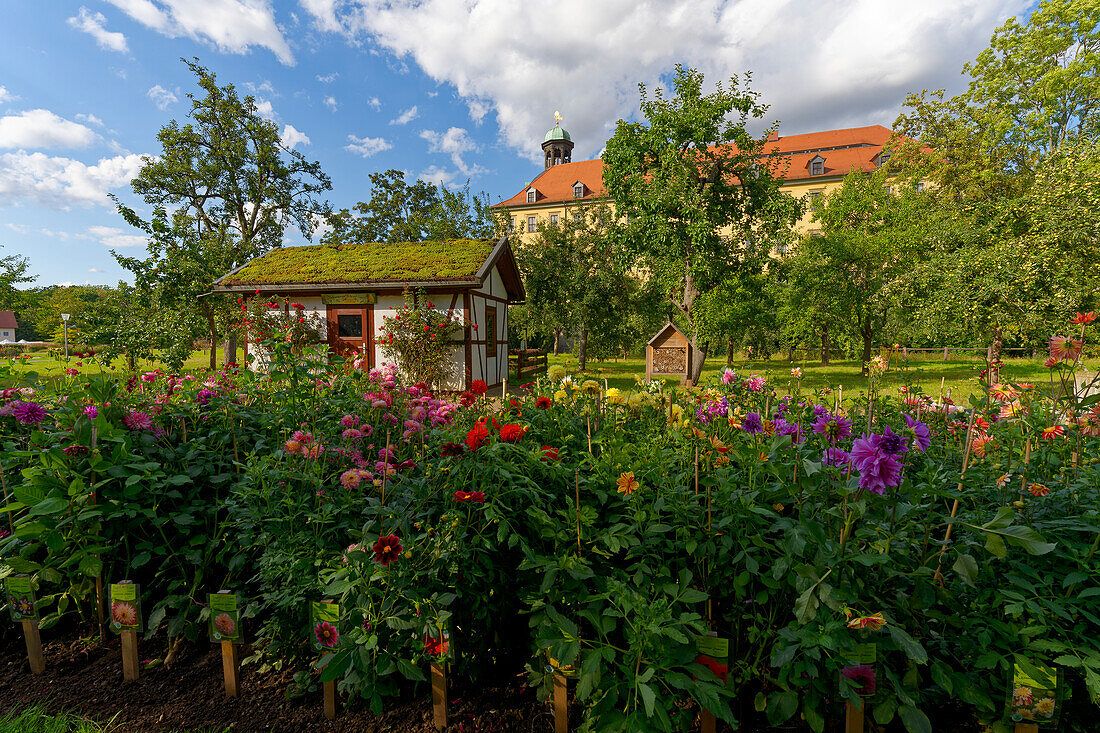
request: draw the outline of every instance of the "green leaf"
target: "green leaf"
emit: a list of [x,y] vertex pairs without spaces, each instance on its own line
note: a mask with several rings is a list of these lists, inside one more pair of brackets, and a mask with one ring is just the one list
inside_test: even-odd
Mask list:
[[952,566],[952,568],[967,585],[974,587],[978,572],[978,565],[975,559],[969,554],[961,554]]
[[894,640],[905,653],[910,660],[917,664],[923,664],[927,662],[928,656],[926,651],[923,646],[906,632],[895,624],[890,623],[887,627],[891,636]]
[[97,577],[102,571],[102,560],[94,556],[86,555],[79,560],[78,567],[80,572],[91,577]]
[[940,660],[934,660],[931,666],[931,675],[934,682],[950,696],[953,690],[953,686],[950,674],[950,668]]
[[773,725],[778,725],[784,723],[794,715],[797,710],[798,704],[798,695],[792,691],[782,691],[784,692],[774,693],[768,697],[767,717],[769,722]]
[[928,717],[920,710],[910,705],[904,705],[900,707],[899,713],[902,721],[909,733],[932,733],[932,728]]
[[69,500],[58,497],[50,497],[31,507],[28,514],[32,516],[36,516],[48,514],[55,514],[67,510],[69,506]]
[[1004,560],[1007,556],[1007,548],[1003,539],[998,534],[991,532],[987,532],[985,546],[987,550],[996,557]]
[[819,606],[819,602],[815,594],[815,587],[811,586],[796,599],[795,606],[795,612],[796,620],[801,624],[807,624],[814,616]]
[[644,704],[647,716],[652,718],[655,700],[655,693],[649,685],[644,683],[639,683],[638,688]]
[[1056,544],[1045,542],[1042,537],[1037,531],[1030,527],[1019,525],[1004,528],[1001,532],[1013,543],[1020,546],[1031,555],[1045,555],[1055,549]]

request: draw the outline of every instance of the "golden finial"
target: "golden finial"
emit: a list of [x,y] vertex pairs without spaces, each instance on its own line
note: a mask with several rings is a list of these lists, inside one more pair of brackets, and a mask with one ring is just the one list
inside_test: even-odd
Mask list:
[[554,118],[556,122],[557,127],[564,118],[560,113],[561,112],[556,110],[554,114]]

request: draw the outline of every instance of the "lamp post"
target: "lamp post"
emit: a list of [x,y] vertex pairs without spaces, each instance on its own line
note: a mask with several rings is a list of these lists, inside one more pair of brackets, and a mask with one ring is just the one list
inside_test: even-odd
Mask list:
[[64,334],[64,349],[66,361],[68,358],[67,328],[67,323],[70,317],[70,313],[62,313],[61,316],[63,322]]

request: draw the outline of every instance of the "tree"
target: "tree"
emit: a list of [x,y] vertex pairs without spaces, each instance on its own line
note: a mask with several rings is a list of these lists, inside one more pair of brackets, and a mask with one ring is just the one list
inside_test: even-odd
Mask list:
[[[214,74],[195,61],[183,61],[197,78],[203,97],[187,94],[191,102],[190,121],[182,125],[174,120],[157,133],[163,152],[147,159],[131,187],[153,210],[152,219],[145,221],[132,209],[119,203],[119,210],[127,222],[149,235],[149,257],[143,260],[113,254],[123,266],[135,273],[138,288],[165,289],[156,297],[164,307],[194,311],[197,303],[205,319],[211,342],[211,368],[217,365],[213,348],[218,341],[219,327],[229,328],[230,310],[227,304],[210,297],[199,299],[216,277],[281,244],[286,227],[295,226],[308,240],[319,217],[329,213],[329,205],[316,197],[332,185],[320,166],[281,142],[277,124],[260,116],[253,96],[239,97],[233,85],[219,86]],[[190,326],[177,335],[181,339],[193,338]],[[235,352],[235,334],[231,334],[229,344]]]
[[418,180],[411,184],[406,181],[404,172],[391,169],[384,172],[369,174],[372,186],[369,200],[354,205],[351,211],[344,209],[331,215],[328,220],[333,229],[325,238],[326,243],[359,242],[404,242],[440,239],[485,239],[493,236],[494,228],[487,194],[471,195],[468,181],[462,188],[455,190]]
[[21,255],[14,254],[0,257],[0,310],[13,310],[17,315],[17,322],[25,319],[25,310],[33,304],[33,299],[27,292],[16,287],[21,284],[33,282],[38,276],[29,274],[30,264],[29,259]]
[[105,297],[109,289],[101,286],[82,285],[64,286],[52,285],[24,292],[27,302],[19,316],[21,337],[30,340],[51,340],[59,343],[64,333],[60,314],[69,313],[68,331],[70,344],[84,338],[84,316],[100,300]]
[[666,99],[658,87],[651,99],[644,84],[640,86],[643,123],[620,121],[604,152],[604,182],[620,217],[625,218],[623,243],[638,258],[682,320],[700,357],[693,364],[691,383],[698,383],[708,349],[697,321],[699,298],[740,265],[742,244],[747,238],[765,237],[792,224],[801,208],[795,200],[781,192],[774,168],[780,162],[763,155],[769,129],[762,138],[753,138],[745,128],[747,120],[761,118],[768,109],[758,101],[758,93],[740,89],[737,77],[731,78],[728,90],[720,83],[712,94],[703,94],[703,74],[677,65],[672,81],[673,99]]
[[514,251],[524,277],[527,300],[521,311],[512,316],[518,329],[553,335],[557,354],[563,333],[577,333],[579,369],[584,370],[590,355],[605,356],[620,352],[639,338],[639,329],[646,329],[653,324],[653,295],[643,280],[631,271],[629,257],[619,245],[619,238],[606,206],[598,206],[585,211],[581,217],[556,224],[541,223],[535,236],[517,238]]

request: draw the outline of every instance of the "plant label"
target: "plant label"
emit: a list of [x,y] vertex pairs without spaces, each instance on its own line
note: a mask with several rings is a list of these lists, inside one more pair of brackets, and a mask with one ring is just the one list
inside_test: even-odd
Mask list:
[[110,598],[110,629],[117,634],[128,631],[140,633],[143,629],[139,585],[127,582],[111,584],[109,588]]
[[705,635],[700,635],[695,637],[696,648],[699,653],[707,656],[717,661],[725,660],[729,654],[729,640],[713,636]]
[[25,575],[14,576],[10,575],[5,580],[5,586],[10,606],[11,618],[15,621],[33,620],[37,622],[39,618],[34,590],[30,577]]
[[242,633],[240,601],[238,595],[229,593],[215,593],[209,595],[209,635],[212,642],[227,642],[240,643],[243,637]]
[[1059,675],[1057,669],[1034,664],[1026,661],[1014,663],[1012,682],[1007,698],[1007,713],[1010,720],[1017,723],[1029,722],[1052,726],[1056,725],[1059,709],[1058,701]]
[[340,607],[338,603],[320,601],[310,603],[310,640],[313,647],[316,651],[326,651],[335,649],[338,643],[339,635],[339,627]]

